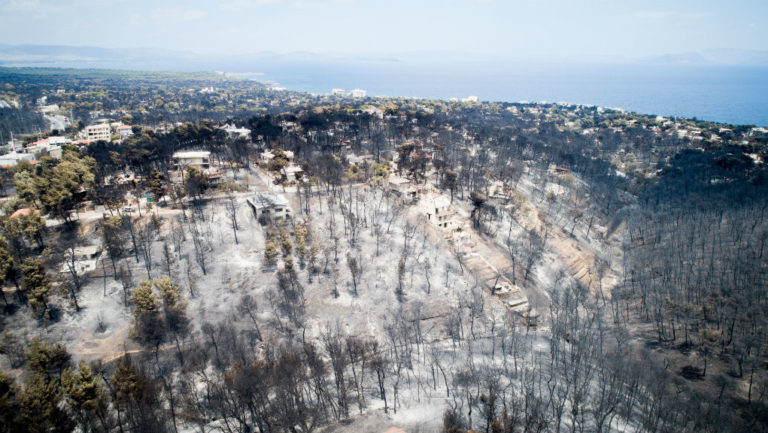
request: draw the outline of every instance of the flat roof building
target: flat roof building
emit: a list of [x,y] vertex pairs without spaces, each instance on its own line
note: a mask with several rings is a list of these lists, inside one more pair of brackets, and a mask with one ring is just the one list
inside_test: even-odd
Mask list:
[[291,210],[287,201],[284,197],[272,194],[257,194],[252,197],[247,199],[247,202],[254,212],[254,215],[263,226],[269,222],[291,219]]
[[174,170],[182,170],[189,166],[194,166],[203,170],[208,170],[210,167],[210,151],[178,151],[173,154],[174,166]]
[[89,142],[102,141],[111,141],[111,129],[110,125],[106,123],[90,125],[85,128],[86,138]]
[[133,127],[129,125],[121,125],[116,128],[116,129],[119,134],[121,139],[123,139],[132,135],[133,135]]
[[15,166],[22,160],[26,160],[31,162],[35,160],[34,154],[28,153],[9,153],[4,155],[0,155],[0,167],[6,167]]
[[86,246],[81,246],[65,252],[65,259],[60,268],[60,273],[70,273],[74,271],[78,274],[86,273],[96,269],[101,255],[101,247],[97,245],[90,245]]

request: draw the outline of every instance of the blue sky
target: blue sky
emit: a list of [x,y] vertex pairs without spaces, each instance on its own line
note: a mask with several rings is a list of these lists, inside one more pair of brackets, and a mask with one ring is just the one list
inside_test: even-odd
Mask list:
[[0,43],[11,44],[85,45],[114,48],[153,47],[202,53],[244,54],[265,51],[287,52],[302,51],[363,56],[394,56],[412,53],[469,53],[482,56],[546,60],[601,60],[639,58],[670,53],[696,52],[711,49],[768,50],[768,0],[717,1],[551,0],[264,0],[177,1],[117,0],[0,0]]

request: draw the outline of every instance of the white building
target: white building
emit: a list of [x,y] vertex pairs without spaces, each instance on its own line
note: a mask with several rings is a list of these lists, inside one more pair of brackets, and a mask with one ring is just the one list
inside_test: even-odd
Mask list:
[[174,168],[176,170],[183,170],[190,165],[206,171],[210,168],[210,151],[178,151],[173,154]]
[[71,141],[69,138],[58,136],[51,136],[49,137],[48,138],[48,143],[51,145],[59,145],[71,143]]
[[[275,155],[271,150],[267,150],[263,152],[260,155],[261,162],[266,163],[270,163],[268,162],[275,158]],[[284,150],[283,152],[285,156],[289,161],[294,159],[295,154],[291,151]]]
[[379,119],[383,119],[384,115],[383,111],[377,107],[372,107],[362,110],[362,111],[370,115]]
[[426,216],[428,221],[441,229],[446,230],[452,229],[454,212],[451,206],[450,198],[444,195],[431,195],[420,200],[419,205]]
[[251,198],[247,198],[247,202],[252,209],[254,214],[261,224],[265,224],[271,221],[278,221],[291,219],[291,210],[286,199],[281,196],[270,194],[257,194]]
[[58,104],[52,104],[48,105],[44,105],[40,107],[40,111],[44,114],[48,114],[54,112],[59,111],[59,107]]
[[301,167],[291,164],[290,165],[282,169],[282,174],[284,178],[288,181],[295,181],[302,176],[303,170]]
[[218,128],[224,131],[229,139],[245,138],[249,140],[252,131],[248,128],[238,128],[232,125],[228,125]]
[[365,90],[359,89],[354,89],[350,91],[350,96],[353,98],[365,98],[367,94]]
[[419,190],[411,184],[410,180],[394,175],[390,175],[387,180],[390,188],[390,191],[400,198],[406,200],[415,200],[418,196]]
[[35,159],[34,154],[28,153],[9,153],[4,155],[0,155],[0,167],[5,167],[16,166],[21,160],[34,161]]
[[339,96],[341,97],[345,96],[346,93],[344,89],[337,88],[333,88],[335,89],[332,89],[331,94],[333,96]]
[[111,130],[110,125],[106,123],[90,125],[85,128],[86,138],[89,142],[102,141],[111,141]]
[[39,140],[27,146],[26,151],[33,154],[42,153],[46,153],[54,159],[60,159],[62,154],[61,144],[71,143],[71,140],[64,137],[52,136],[41,140]]
[[128,125],[121,125],[116,128],[117,131],[120,137],[120,139],[124,139],[128,137],[133,135],[133,133],[132,126]]
[[348,154],[347,156],[346,154],[346,159],[349,165],[356,166],[361,164],[365,162],[366,161],[370,161],[374,159],[372,155],[368,154],[362,155]]
[[101,247],[94,245],[77,247],[72,250],[65,251],[65,260],[60,269],[60,273],[70,273],[74,270],[79,275],[83,274],[96,269],[101,255]]

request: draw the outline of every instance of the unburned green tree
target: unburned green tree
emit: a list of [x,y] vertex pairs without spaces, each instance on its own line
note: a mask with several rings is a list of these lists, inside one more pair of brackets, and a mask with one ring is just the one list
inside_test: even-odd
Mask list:
[[14,174],[14,186],[18,197],[28,202],[34,206],[39,208],[41,204],[39,200],[40,196],[35,180],[35,176],[33,172],[29,171],[20,171]]
[[99,431],[108,432],[110,428],[108,403],[103,385],[101,383],[101,379],[94,375],[92,370],[85,362],[81,360],[76,371],[71,369],[66,369],[62,376],[62,385],[64,389],[66,402],[71,410],[73,417],[84,431]]
[[144,280],[132,291],[131,300],[134,305],[132,312],[134,319],[132,333],[132,337],[144,345],[158,347],[164,337],[164,328],[162,319],[160,316],[157,295],[152,292],[152,282]]
[[153,432],[164,432],[169,430],[165,426],[163,406],[160,400],[160,389],[152,378],[145,374],[140,367],[132,362],[131,356],[127,355],[120,360],[116,369],[110,380],[111,385],[110,390],[113,405],[116,410],[120,431]]
[[40,249],[44,248],[43,235],[46,226],[44,221],[37,212],[28,213],[30,214],[17,216],[13,218],[7,217],[0,218],[0,229],[7,242],[8,250],[17,262],[23,261],[35,248]]
[[279,172],[289,165],[289,160],[284,151],[280,149],[276,149],[272,151],[274,158],[269,161],[268,166],[268,171]]
[[270,240],[265,243],[264,258],[264,264],[267,266],[271,266],[275,264],[279,253],[276,245],[274,241]]
[[208,178],[205,172],[194,166],[187,166],[184,175],[184,188],[186,193],[197,199],[203,194],[208,187]]
[[27,431],[34,432],[71,432],[75,426],[72,420],[63,408],[62,402],[63,394],[61,379],[64,372],[69,364],[70,356],[62,344],[56,344],[50,345],[36,336],[31,341],[25,352],[25,359],[31,375],[25,380],[23,390],[19,398],[21,419]]
[[87,191],[92,187],[95,180],[95,160],[87,156],[80,156],[74,149],[63,153],[61,162],[51,170],[42,174],[47,182],[44,189],[40,188],[41,200],[46,210],[58,217],[69,220],[71,211],[75,209],[81,200],[85,197],[81,192]]
[[70,363],[71,356],[63,345],[59,343],[53,344],[49,344],[38,337],[34,337],[30,342],[28,347],[24,350],[24,358],[30,371],[36,374],[41,374],[50,377],[59,378]]
[[152,169],[150,176],[150,188],[152,192],[154,198],[157,202],[166,195],[167,191],[164,175],[160,171],[156,169]]
[[38,316],[48,317],[50,312],[48,302],[48,296],[50,292],[50,285],[41,260],[32,258],[27,258],[21,266],[24,285],[25,293],[29,301],[29,305]]
[[9,280],[14,280],[15,263],[12,257],[8,251],[8,246],[4,237],[0,236],[0,294],[2,294],[3,301],[7,306],[8,302],[2,289]]
[[160,292],[160,297],[162,300],[162,307],[165,318],[166,325],[169,331],[176,337],[186,331],[188,322],[186,316],[186,303],[181,296],[181,288],[177,285],[166,275],[157,279],[153,280],[154,287]]
[[133,335],[136,340],[148,345],[153,345],[157,348],[168,334],[172,335],[179,347],[179,336],[183,336],[187,332],[188,322],[186,315],[186,304],[181,295],[181,288],[166,276],[150,281],[144,280],[133,291],[131,299],[135,307],[133,311],[134,321]]
[[11,433],[24,431],[24,426],[22,423],[20,406],[18,400],[20,391],[12,379],[0,369],[0,433]]
[[62,408],[61,402],[64,395],[59,382],[42,374],[33,374],[24,383],[24,389],[20,399],[21,418],[27,432],[59,433],[71,432],[74,428],[74,422]]

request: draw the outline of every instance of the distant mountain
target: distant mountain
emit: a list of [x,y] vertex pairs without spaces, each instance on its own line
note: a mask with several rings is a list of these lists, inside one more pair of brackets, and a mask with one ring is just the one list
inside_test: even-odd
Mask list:
[[12,45],[0,44],[0,65],[4,66],[37,67],[44,66],[57,67],[142,69],[188,69],[201,66],[196,55],[192,53],[141,47],[121,49],[117,49],[88,46],[32,45]]
[[204,54],[144,47],[115,49],[90,46],[34,45],[14,45],[0,44],[0,66],[33,67],[99,68],[116,69],[149,70],[230,70],[234,71],[251,70],[255,67],[263,67],[279,65],[313,64],[339,62],[394,61],[392,58],[362,57],[337,54],[321,54],[303,51],[286,53],[267,51],[244,53],[239,55],[215,53]]
[[719,64],[734,64],[745,65],[768,66],[768,51],[750,50],[734,50],[720,49],[716,50],[707,50],[702,52],[702,55],[711,62]]
[[[219,70],[228,71],[252,71],[267,72],[278,69],[312,70],[317,66],[342,63],[347,65],[373,63],[390,64],[397,63],[436,64],[447,63],[497,65],[520,63],[544,63],[557,60],[507,58],[501,55],[487,56],[478,54],[429,51],[419,51],[400,53],[388,57],[341,54],[322,54],[302,51],[285,53],[269,51],[256,51],[237,54],[210,53],[206,54],[145,47],[129,48],[107,48],[90,46],[38,45],[14,45],[0,44],[0,66],[33,67],[92,68],[107,69],[205,71]],[[768,66],[768,51],[758,51],[718,49],[656,56],[638,59],[611,57],[559,59],[565,63],[640,63],[682,65],[737,65]]]
[[750,50],[720,49],[712,49],[699,52],[690,52],[675,54],[668,54],[649,57],[641,60],[650,63],[671,64],[710,65],[729,65],[752,66],[768,66],[768,51]]

